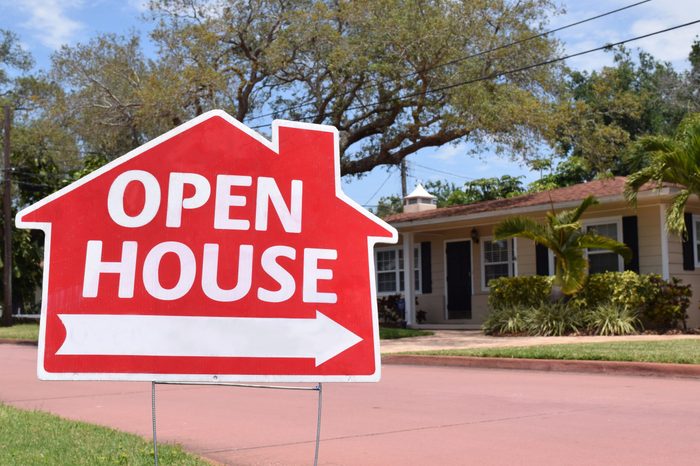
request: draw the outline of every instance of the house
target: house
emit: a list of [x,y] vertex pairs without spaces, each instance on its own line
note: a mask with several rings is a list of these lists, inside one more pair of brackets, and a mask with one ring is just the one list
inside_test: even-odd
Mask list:
[[[332,127],[276,120],[270,142],[222,111],[211,111],[183,124],[18,213],[17,226],[44,230],[46,240],[40,347],[40,372],[44,378],[78,377],[119,378],[119,374],[143,374],[139,380],[152,380],[148,374],[187,374],[191,380],[208,380],[206,374],[228,375],[229,381],[260,380],[268,376],[282,380],[290,374],[303,380],[376,380],[380,374],[372,249],[376,242],[396,242],[396,231],[345,196],[340,189],[338,132]],[[234,339],[229,327],[237,323],[258,330]],[[332,340],[328,346],[315,345],[323,336]]]
[[[553,274],[553,258],[548,249],[522,238],[498,241],[493,238],[493,227],[508,216],[521,215],[543,222],[547,211],[574,208],[587,196],[594,195],[600,203],[588,209],[582,218],[583,228],[593,228],[599,233],[626,243],[633,252],[633,259],[625,264],[620,256],[604,250],[591,250],[587,252],[591,272],[634,270],[640,273],[655,273],[665,278],[678,277],[693,289],[693,297],[688,311],[690,327],[700,326],[700,232],[700,201],[694,197],[687,204],[686,223],[689,233],[687,241],[664,230],[666,211],[678,187],[646,185],[640,192],[636,209],[629,205],[623,197],[625,177],[614,177],[548,191],[467,205],[437,208],[433,197],[420,186],[405,199],[404,212],[384,219],[399,231],[400,240],[397,246],[375,248],[378,295],[402,293],[405,298],[407,324],[417,327],[454,328],[479,328],[488,314],[489,280],[497,277],[540,274],[545,275]],[[415,313],[420,310],[425,312],[425,322],[418,324]]]

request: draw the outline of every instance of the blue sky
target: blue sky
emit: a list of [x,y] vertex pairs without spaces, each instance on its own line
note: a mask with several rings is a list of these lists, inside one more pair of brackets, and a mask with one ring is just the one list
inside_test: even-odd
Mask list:
[[[85,41],[97,34],[107,32],[126,33],[132,30],[139,31],[147,43],[147,24],[141,18],[147,12],[146,1],[138,0],[0,0],[0,28],[11,30],[18,34],[22,43],[35,56],[37,69],[45,69],[49,67],[51,53],[63,44],[73,44]],[[566,54],[588,49],[679,24],[700,19],[698,0],[653,0],[647,3],[609,17],[560,32],[557,36],[563,43]],[[526,183],[534,180],[539,176],[505,157],[483,152],[478,158],[468,154],[465,145],[449,145],[436,149],[424,150],[409,157],[409,191],[417,181],[445,179],[459,185],[470,179],[505,175],[524,175]],[[700,23],[690,27],[633,43],[629,46],[647,50],[658,59],[671,62],[677,69],[687,68],[686,58],[694,38],[700,36]],[[351,178],[343,180],[343,190],[360,204],[376,204],[381,196],[400,193],[400,178],[397,170],[378,167],[361,179]],[[567,12],[552,19],[548,29],[593,16],[634,2],[634,0],[565,0],[559,2]],[[610,64],[610,55],[599,51],[568,62],[574,68],[590,70]]]

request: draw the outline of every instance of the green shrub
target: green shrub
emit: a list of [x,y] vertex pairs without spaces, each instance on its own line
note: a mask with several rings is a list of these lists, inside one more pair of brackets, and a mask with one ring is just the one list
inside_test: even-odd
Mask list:
[[612,304],[627,309],[641,310],[649,299],[655,294],[654,287],[648,279],[649,275],[640,275],[631,271],[623,272],[608,272],[590,275],[581,291],[571,298],[570,305],[580,309],[594,309],[601,305]]
[[569,301],[569,305],[581,309],[595,309],[600,306],[611,305],[636,313],[645,328],[664,330],[677,327],[680,322],[685,327],[686,312],[690,302],[691,291],[689,285],[682,285],[681,280],[674,277],[668,281],[655,274],[646,274],[640,275],[631,271],[623,272],[608,272],[589,276],[583,289]]
[[686,328],[687,310],[690,303],[690,298],[692,293],[690,285],[683,285],[681,280],[673,276],[670,281],[663,280],[659,275],[649,275],[648,279],[655,290],[653,298],[648,301],[642,310],[641,317],[642,322],[646,328],[653,328],[663,330],[677,328],[680,322],[685,330]]
[[532,308],[512,305],[514,306],[505,306],[494,309],[490,312],[482,327],[485,334],[488,335],[514,334],[520,334],[526,332],[527,328],[524,315]]
[[406,324],[401,315],[399,308],[399,302],[404,298],[399,294],[392,295],[384,296],[377,299],[379,324],[386,327],[402,327]]
[[576,333],[585,327],[585,322],[581,311],[571,307],[563,302],[557,302],[555,303],[542,303],[538,306],[531,307],[524,317],[528,334],[538,336],[560,336],[572,333]]
[[608,336],[611,335],[626,335],[635,334],[642,326],[638,316],[638,311],[636,310],[613,304],[601,304],[592,310],[586,313],[585,318],[587,322],[587,328],[589,333]]
[[682,284],[680,279],[663,280],[659,275],[651,274],[640,275],[632,271],[591,274],[581,291],[562,303],[550,304],[551,277],[534,276],[506,277],[493,280],[489,283],[490,287],[489,306],[491,311],[484,325],[484,331],[489,334],[526,333],[533,335],[560,335],[584,330],[596,334],[633,334],[637,328],[664,330],[675,328],[681,323],[684,328],[691,294],[690,286]]
[[488,301],[490,309],[498,309],[516,306],[521,308],[534,306],[538,306],[544,302],[549,301],[551,295],[552,281],[553,277],[533,275],[533,276],[503,277],[489,281],[489,296]]

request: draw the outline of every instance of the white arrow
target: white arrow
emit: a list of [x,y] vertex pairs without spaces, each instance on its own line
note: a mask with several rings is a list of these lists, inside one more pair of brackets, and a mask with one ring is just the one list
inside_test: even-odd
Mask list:
[[171,316],[76,314],[58,314],[66,329],[66,339],[56,354],[61,355],[185,356],[216,357],[303,358],[314,358],[316,367],[362,341],[360,337],[318,311],[314,319]]

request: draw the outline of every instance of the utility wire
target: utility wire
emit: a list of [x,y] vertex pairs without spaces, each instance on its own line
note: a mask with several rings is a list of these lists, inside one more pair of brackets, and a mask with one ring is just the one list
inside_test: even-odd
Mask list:
[[[387,178],[386,176],[386,178],[372,195],[363,205],[364,206],[368,206],[370,201],[372,201],[374,198],[389,180],[393,174],[390,168]],[[394,168],[396,167],[391,167]]]
[[[643,0],[632,4],[612,10],[550,30],[523,38],[515,41],[492,48],[428,67],[420,71],[414,71],[406,74],[399,77],[399,79],[409,78],[420,73],[455,64],[518,45],[576,26],[608,16],[652,1],[653,0]],[[269,112],[249,119],[248,121],[252,121],[282,113],[284,113],[313,104],[314,100],[307,100],[307,101],[297,104],[280,111]],[[377,87],[393,82],[397,79],[388,79],[380,82],[361,87],[357,90],[341,93],[338,97],[343,97],[352,93]]]
[[[608,50],[617,46],[665,33],[700,23],[700,19],[648,33],[612,43],[608,43],[604,45],[528,65],[499,72],[495,72],[476,78],[438,87],[424,91],[390,99],[383,103],[397,102],[411,98],[423,96],[479,82],[507,76],[539,67],[548,65],[602,50]],[[379,107],[379,105],[357,105],[346,108],[346,111],[365,109],[373,107]],[[330,111],[312,116],[314,119],[320,117],[330,115]],[[251,129],[257,129],[269,126],[270,125],[259,125],[251,127]]]
[[422,169],[430,171],[441,174],[455,177],[463,179],[468,181],[472,181],[476,179],[474,178],[465,176],[450,172],[444,171],[430,167],[416,163],[417,162],[411,162],[412,164],[413,165]]

